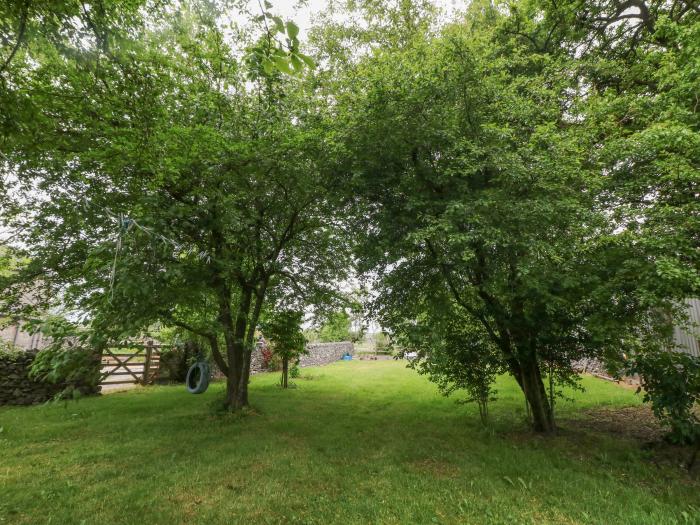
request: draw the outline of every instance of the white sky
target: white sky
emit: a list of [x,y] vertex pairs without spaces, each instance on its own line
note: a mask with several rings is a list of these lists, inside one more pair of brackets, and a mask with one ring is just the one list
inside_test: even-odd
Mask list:
[[[301,2],[297,0],[271,0],[273,7],[270,11],[286,20],[293,20],[300,28],[300,35],[302,40],[305,39],[308,30],[313,23],[315,14],[324,11],[330,3],[328,0],[308,0]],[[433,4],[437,6],[449,16],[456,11],[463,11],[469,2],[469,0],[433,0]],[[252,9],[257,9],[257,0],[252,0],[250,3]],[[391,3],[395,3],[396,0],[387,0],[387,4]],[[297,6],[304,3],[307,5],[299,7]]]

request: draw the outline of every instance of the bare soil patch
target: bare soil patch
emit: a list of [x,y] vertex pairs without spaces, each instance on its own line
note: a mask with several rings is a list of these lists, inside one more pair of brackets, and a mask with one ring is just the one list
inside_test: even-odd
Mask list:
[[[646,459],[657,466],[664,464],[687,470],[688,463],[693,454],[693,447],[673,444],[665,440],[666,430],[659,422],[648,405],[627,407],[608,407],[583,410],[581,418],[562,420],[560,424],[565,434],[571,435],[571,429],[583,430],[592,435],[605,435],[636,442],[640,448],[645,451]],[[690,474],[696,478],[700,470],[696,461]]]
[[574,420],[566,420],[562,423],[574,424],[578,427],[598,432],[616,435],[646,443],[663,440],[664,431],[648,405],[641,406],[587,409],[582,412],[584,417]]

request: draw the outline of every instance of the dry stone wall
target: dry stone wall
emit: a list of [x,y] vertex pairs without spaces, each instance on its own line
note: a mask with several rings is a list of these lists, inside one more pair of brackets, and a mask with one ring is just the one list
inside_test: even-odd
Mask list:
[[593,358],[585,358],[573,362],[572,366],[575,371],[579,373],[587,373],[606,380],[621,382],[631,385],[641,385],[641,379],[639,375],[629,376],[625,376],[620,379],[612,378],[605,366],[600,360]]
[[28,377],[29,368],[37,352],[31,351],[26,352],[0,353],[0,405],[28,405],[43,402],[50,399],[63,389],[59,386],[35,381]]
[[[300,362],[300,366],[304,367],[325,365],[340,360],[346,353],[355,356],[354,344],[351,342],[333,342],[331,343],[315,343],[307,345],[308,354],[301,357]],[[251,373],[253,374],[268,370],[264,366],[264,361],[261,346],[256,346],[251,355]],[[213,378],[222,379],[225,377],[215,364],[210,362]]]
[[[22,351],[0,352],[0,405],[28,405],[45,402],[53,398],[65,388],[65,384],[53,384],[33,380],[29,376],[29,368],[38,351],[34,350]],[[81,387],[85,394],[92,394],[99,392],[99,387]]]
[[[301,357],[300,362],[300,367],[319,366],[331,363],[339,360],[347,353],[354,356],[354,346],[352,342],[333,342],[331,343],[315,343],[307,345],[308,354]],[[251,356],[251,373],[264,372],[262,351],[260,347],[256,347]]]
[[354,356],[354,344],[347,341],[346,342],[316,343],[307,345],[308,354],[301,356],[300,362],[300,366],[304,367],[311,366],[318,366],[328,364],[339,360],[347,353]]

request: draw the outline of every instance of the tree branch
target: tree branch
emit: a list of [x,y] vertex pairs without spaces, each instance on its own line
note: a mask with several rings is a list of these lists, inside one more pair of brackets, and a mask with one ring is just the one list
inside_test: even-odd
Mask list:
[[17,39],[9,55],[0,68],[0,75],[8,68],[10,63],[19,49],[24,38],[24,34],[26,29],[26,24],[28,16],[29,6],[29,2],[25,0],[20,16]]
[[479,312],[462,298],[457,289],[451,277],[448,269],[444,262],[440,260],[434,247],[430,241],[427,241],[427,245],[433,257],[438,265],[452,295],[456,302],[483,325],[493,342],[501,348],[503,348],[503,339],[494,329],[483,314]]
[[170,312],[162,311],[159,313],[171,323],[192,333],[198,335],[207,339],[212,350],[212,355],[219,369],[226,375],[228,375],[228,367],[221,354],[218,345],[218,340],[215,334],[204,330],[198,329],[183,321],[177,320]]

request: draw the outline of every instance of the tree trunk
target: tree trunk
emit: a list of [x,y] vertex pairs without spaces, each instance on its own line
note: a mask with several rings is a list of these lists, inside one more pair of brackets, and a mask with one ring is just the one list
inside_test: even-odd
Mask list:
[[241,374],[239,381],[239,397],[241,406],[248,406],[248,384],[250,381],[250,367],[251,355],[255,347],[255,333],[265,297],[269,280],[269,277],[265,276],[255,292],[255,304],[252,305],[252,296],[248,306],[253,306],[253,310],[248,321],[248,325],[245,337],[245,346],[243,352],[243,360]]
[[252,296],[252,292],[248,290],[243,290],[237,310],[235,325],[231,326],[230,308],[226,309],[224,302],[222,302],[221,319],[223,325],[227,349],[229,368],[225,405],[227,409],[236,411],[248,405],[247,388],[241,388],[245,359],[245,339],[248,326],[248,319]]
[[229,371],[229,374],[227,378],[227,385],[225,405],[228,410],[234,411],[242,408],[247,404],[247,400],[241,398],[239,386],[240,380],[240,368],[236,369],[232,367]]
[[[554,422],[553,412],[548,399],[540,368],[536,350],[532,345],[528,344],[519,348],[511,342],[510,337],[502,337],[499,341],[501,349],[505,355],[510,372],[520,387],[525,397],[526,407],[529,411],[529,416],[534,431],[544,433],[553,433],[556,428]],[[499,328],[499,332],[508,334],[508,330]],[[520,341],[531,339],[521,335]]]
[[518,381],[529,405],[531,413],[533,429],[537,432],[546,433],[551,433],[555,431],[555,427],[554,420],[539,366],[536,358],[533,358],[519,361],[520,382]]
[[289,359],[287,356],[283,356],[282,361],[282,377],[281,384],[282,388],[288,388],[288,369]]

